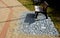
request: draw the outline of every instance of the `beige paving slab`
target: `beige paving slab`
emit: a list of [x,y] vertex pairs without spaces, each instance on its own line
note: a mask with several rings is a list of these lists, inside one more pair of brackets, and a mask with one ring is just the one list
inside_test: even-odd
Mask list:
[[5,5],[0,2],[0,7],[4,7]]
[[[19,2],[16,0],[3,0],[4,2],[10,6],[19,5]],[[21,5],[21,4],[20,3],[20,5]]]
[[[9,5],[7,6],[16,6],[17,5],[22,6],[22,4],[17,0],[2,0],[7,4]],[[24,5],[23,7],[25,8]]]
[[0,9],[0,32],[1,32],[5,22],[9,14],[9,9],[5,8],[7,9]]
[[[9,6],[14,6],[12,7],[14,14],[13,12],[12,20],[14,18],[18,18],[21,12],[22,14],[24,11],[28,11],[29,10],[25,8],[21,3],[16,0],[2,0]],[[18,7],[15,7],[16,6]]]
[[[10,20],[16,19],[20,17],[20,13],[21,13],[28,10],[29,9],[26,9],[23,5],[18,2],[15,1],[17,0],[12,1],[14,0],[4,0],[2,1],[8,5],[8,6],[12,6],[21,5],[21,7],[13,7],[12,10],[13,8],[13,12],[12,19]],[[1,11],[0,16],[0,22],[7,21],[5,20],[7,19],[10,12],[10,9],[8,8],[0,8],[0,13]],[[15,29],[17,21],[16,23],[15,21],[13,22],[14,21],[11,22],[6,35],[6,38],[8,38],[14,37],[13,34],[14,33],[13,29]],[[0,31],[2,31],[3,27],[5,23],[6,22],[2,23],[3,24],[0,23],[1,29],[0,27]],[[0,6],[3,7],[7,7],[2,3],[4,6]],[[1,5],[1,4],[0,3],[0,5]],[[9,37],[7,37],[7,36],[8,36]]]
[[2,9],[4,8],[0,9],[0,22],[5,21],[7,19],[8,15],[10,12],[11,11],[7,8]]
[[[8,6],[12,6],[21,5],[23,7],[17,7],[19,6],[11,8],[13,9],[13,13],[12,18],[11,20],[16,19],[20,17],[20,13],[21,13],[26,10],[27,12],[27,9],[21,4],[16,0],[3,0]],[[0,31],[2,31],[2,29],[5,23],[6,19],[7,19],[10,12],[10,9],[8,8],[0,8],[0,23],[1,21],[0,26],[1,26]],[[0,3],[0,7],[6,7],[1,1]],[[12,25],[11,23],[10,25]],[[15,26],[15,25],[14,24],[14,26]]]

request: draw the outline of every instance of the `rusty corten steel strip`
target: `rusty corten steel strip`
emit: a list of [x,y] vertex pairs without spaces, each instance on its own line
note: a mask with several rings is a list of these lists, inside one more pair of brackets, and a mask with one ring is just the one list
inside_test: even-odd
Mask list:
[[[5,23],[0,35],[0,38],[5,38],[7,32],[10,24],[10,22],[5,22]],[[9,8],[10,12],[8,16],[7,20],[10,20],[12,16],[13,12],[12,8]],[[7,7],[9,6],[3,1],[1,0],[0,1],[1,2]]]

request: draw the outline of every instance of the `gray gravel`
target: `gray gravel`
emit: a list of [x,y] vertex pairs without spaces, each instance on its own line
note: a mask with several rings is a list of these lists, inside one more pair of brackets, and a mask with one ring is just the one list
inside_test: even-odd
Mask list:
[[56,35],[54,36],[58,35],[59,35],[59,34],[55,27],[54,26],[53,22],[51,20],[49,16],[47,20],[45,16],[46,15],[44,15],[40,13],[38,17],[38,21],[37,22],[34,18],[34,11],[33,13],[31,12],[27,13],[29,12],[25,12],[24,15],[23,13],[21,18],[23,18],[19,20],[18,30],[17,28],[18,32],[20,32],[26,34],[39,35],[43,35],[41,34],[45,35],[43,34],[48,35]]

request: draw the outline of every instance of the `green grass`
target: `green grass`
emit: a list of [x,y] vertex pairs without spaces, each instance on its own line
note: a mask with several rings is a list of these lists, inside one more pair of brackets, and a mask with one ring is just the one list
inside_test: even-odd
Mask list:
[[55,25],[55,26],[59,33],[60,33],[60,16],[58,16],[58,15],[54,13],[54,15],[51,11],[51,13],[48,13],[48,14],[51,18]]
[[[56,15],[55,13],[53,14],[50,12],[54,9],[49,8],[47,9],[48,15],[49,16],[50,16],[55,25],[55,26],[59,32],[60,34],[60,17],[59,17],[55,17],[59,15],[58,14]],[[30,1],[32,0],[17,0],[25,6],[25,7],[31,11],[35,10],[34,9],[34,6],[31,4],[34,4]],[[56,16],[54,16],[55,14]],[[59,18],[59,20],[57,19]]]
[[27,8],[32,11],[34,10],[34,6],[32,4],[34,3],[30,0],[17,0],[20,2]]

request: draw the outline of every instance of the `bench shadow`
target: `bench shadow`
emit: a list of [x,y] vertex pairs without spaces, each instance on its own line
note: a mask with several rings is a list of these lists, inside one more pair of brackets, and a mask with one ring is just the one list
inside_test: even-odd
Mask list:
[[25,23],[29,23],[29,25],[35,22],[35,17],[34,19],[35,14],[31,13],[28,13],[26,16],[25,20],[24,21]]

